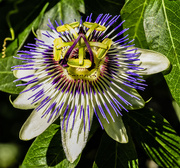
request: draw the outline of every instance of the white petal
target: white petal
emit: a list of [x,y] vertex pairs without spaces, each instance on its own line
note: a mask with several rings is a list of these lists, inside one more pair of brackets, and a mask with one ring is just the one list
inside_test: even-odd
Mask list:
[[[43,30],[38,29],[36,32],[37,33],[37,37],[38,39],[43,41],[47,44],[48,43],[52,45],[54,42],[54,38],[58,38],[58,34],[55,33],[51,31]],[[53,37],[48,37],[43,34],[47,34],[47,32]]]
[[[13,74],[16,78],[22,78],[27,76],[32,75],[35,73],[35,70],[15,70],[14,69]],[[26,82],[31,80],[34,78],[32,77],[28,78],[22,79],[21,80]]]
[[146,49],[142,49],[138,48],[137,52],[141,52],[141,56],[140,54],[139,58],[141,62],[140,68],[141,67],[145,69],[141,71],[138,71],[139,74],[144,75],[149,75],[154,74],[165,71],[165,70],[169,69],[170,65],[170,63],[167,57],[164,55],[158,52],[151,50]]
[[118,142],[123,143],[128,143],[128,136],[126,132],[126,129],[122,120],[122,118],[119,114],[119,116],[116,116],[116,115],[112,113],[112,114],[114,121],[114,123],[108,114],[106,115],[109,121],[109,124],[101,115],[101,114],[98,115],[106,132],[110,137]]
[[[112,81],[110,85],[112,87],[109,89],[109,93],[112,93],[114,91],[116,94],[117,95],[119,94],[121,96],[128,102],[132,105],[129,105],[125,104],[123,100],[122,100],[118,97],[115,98],[126,108],[126,109],[131,110],[139,109],[144,107],[145,103],[143,99],[140,95],[137,90],[129,87],[123,84],[119,83],[118,84],[118,80],[112,79],[113,83]],[[112,90],[113,89],[115,90]]]
[[[12,103],[12,104],[15,108],[24,109],[32,109],[36,107],[38,103],[42,101],[44,98],[48,96],[54,98],[54,101],[57,97],[58,96],[62,94],[60,93],[56,90],[55,89],[51,82],[54,80],[50,78],[46,80],[45,80],[43,84],[43,82],[39,83],[33,83],[28,85],[18,96]],[[30,89],[31,88],[33,89]]]
[[[33,99],[27,99],[30,98],[33,94],[37,93],[32,91],[32,90],[25,92],[18,95],[18,97],[14,100],[12,104],[15,108],[24,109],[31,109],[35,108],[36,105],[35,104],[31,104],[33,101]],[[32,87],[32,83],[31,85],[28,85],[23,91],[30,89]]]
[[[103,94],[100,90],[98,90],[102,93],[98,96],[100,97],[103,97],[103,95],[105,96],[104,98],[100,98],[100,99],[104,99],[105,102],[108,97],[112,98],[108,100],[106,104],[111,101],[115,101],[112,99],[114,98],[123,106],[120,106],[120,108],[124,108],[123,107],[128,110],[132,110],[139,109],[144,107],[145,103],[143,99],[137,91],[137,90],[125,85],[120,82],[118,76],[112,76],[115,78],[111,78],[111,82],[108,83],[109,82],[105,79],[108,84],[110,86],[107,86],[102,80],[103,85],[106,87],[106,91],[105,89]],[[103,87],[100,82],[99,81],[99,86],[100,84],[102,88]],[[117,103],[115,102],[114,102],[115,104]],[[98,87],[97,84],[96,86]],[[95,104],[97,103],[96,101]],[[98,95],[98,91],[97,94]]]
[[172,102],[172,105],[177,116],[179,123],[180,121],[180,107],[176,101],[174,99]]
[[47,109],[48,105],[49,104],[47,104],[37,112],[38,111],[34,110],[33,111],[24,124],[21,129],[19,135],[20,139],[25,140],[29,140],[39,135],[45,131],[59,116],[60,115],[54,115],[52,119],[48,122],[48,120],[51,114],[51,112],[47,115],[43,117],[42,116],[46,109]]
[[[92,96],[92,102],[98,116],[98,121],[99,119],[101,123],[108,135],[113,139],[121,143],[127,143],[128,141],[128,137],[126,131],[126,129],[124,125],[121,117],[119,113],[118,115],[117,109],[117,107],[115,111],[114,105],[111,104],[112,101],[105,90],[103,94],[99,89],[100,93],[97,92],[95,88],[95,92],[91,94]],[[137,106],[139,106],[139,103],[137,103]],[[110,90],[108,93],[110,94]],[[133,99],[135,98],[130,98]],[[114,103],[116,103],[115,101]],[[122,103],[121,101],[120,103]]]
[[[67,132],[66,129],[67,117],[64,123],[64,127],[65,128],[61,129],[62,143],[67,159],[72,163],[75,161],[84,148],[87,142],[88,137],[89,133],[89,129],[90,129],[88,125],[88,121],[87,114],[85,118],[86,123],[85,126],[85,131],[84,128],[83,116],[82,115],[80,119],[80,114],[76,114],[76,118],[75,120],[73,129],[72,130],[73,118],[74,112],[72,112],[72,114],[70,117]],[[90,119],[92,123],[92,119],[93,115],[92,114],[90,118]],[[62,117],[61,120],[61,126],[63,122],[63,121]],[[86,114],[86,112],[84,113]]]

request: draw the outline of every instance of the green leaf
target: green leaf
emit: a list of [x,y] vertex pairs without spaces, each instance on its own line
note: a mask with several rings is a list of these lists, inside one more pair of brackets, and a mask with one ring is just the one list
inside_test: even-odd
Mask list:
[[131,113],[126,113],[129,119],[129,123],[132,134],[132,136],[140,146],[144,148],[145,152],[160,166],[165,167],[169,167],[178,168],[180,165],[178,161],[180,158],[180,138],[176,133],[174,130],[166,120],[158,113],[153,111],[146,108],[141,110],[135,111],[129,112]]
[[123,167],[121,168],[138,168],[138,161],[136,151],[134,144],[130,135],[128,135],[129,139],[129,142],[125,144],[119,143],[110,138],[107,134],[104,134],[102,137],[101,143],[99,147],[97,155],[93,165],[93,168],[108,168],[112,167],[117,168]]
[[15,82],[17,83],[12,82],[16,79],[14,76],[12,71],[11,70],[11,66],[19,64],[21,64],[21,61],[18,60],[11,57],[6,57],[8,58],[0,59],[0,80],[1,78],[0,83],[0,90],[6,92],[13,94],[17,94],[24,88],[22,87],[16,87],[16,85],[22,83],[20,82]]
[[79,21],[81,17],[80,14],[80,12],[83,13],[85,12],[84,1],[82,0],[76,0],[78,1],[72,0],[62,0],[59,2],[53,7],[48,11],[45,14],[43,18],[40,27],[39,25],[39,29],[44,30],[51,30],[47,24],[49,18],[51,22],[54,26],[58,26],[55,23],[55,19],[60,25],[60,20],[61,20],[65,23],[69,23],[74,22],[74,18],[75,19]]
[[32,27],[37,28],[38,25],[48,5],[48,3],[47,3],[42,10],[40,14],[22,33],[21,32],[18,36],[7,48],[6,53],[6,57],[4,58],[0,58],[0,80],[1,78],[0,85],[0,90],[6,92],[13,94],[18,94],[22,89],[22,87],[17,88],[16,85],[19,83],[15,83],[12,81],[16,79],[15,78],[12,71],[11,72],[11,67],[15,65],[22,64],[21,61],[18,60],[12,57],[16,55],[18,50],[21,48],[28,36],[31,31]]
[[35,167],[52,168],[50,167],[57,168],[73,168],[76,166],[80,159],[80,155],[78,158],[74,163],[70,163],[66,158],[64,152],[61,142],[60,127],[60,125],[56,124],[52,124],[44,133],[37,137],[29,149],[22,164],[22,168],[27,167]]
[[85,11],[84,0],[61,0],[61,18],[64,23],[69,23],[74,22],[74,18],[75,19],[79,21],[81,17],[80,15],[80,11],[81,13],[85,13]]
[[143,48],[148,48],[148,46],[146,40],[145,34],[143,26],[144,12],[149,1],[150,0],[128,0],[123,7],[121,11],[121,16],[124,21],[125,19],[125,22],[123,24],[123,28],[129,28],[129,30],[128,31],[124,33],[124,37],[127,34],[129,34],[129,40],[135,40],[134,42],[136,46],[136,47]]
[[49,24],[48,19],[50,19],[51,23],[55,26],[56,26],[55,21],[55,20],[59,23],[62,18],[61,17],[62,13],[61,6],[61,2],[59,2],[51,8],[46,12],[45,13],[38,28],[38,29],[43,30],[47,30],[51,31],[51,28],[46,24]]
[[165,78],[170,89],[171,93],[173,97],[178,103],[180,106],[180,51],[180,47],[179,49],[180,43],[180,2],[178,1],[161,0],[155,1],[157,0],[151,0],[149,4],[148,4],[144,14],[144,28],[148,44],[150,48],[159,52],[160,52],[168,57],[172,65],[172,69],[171,73],[166,76],[165,77]]

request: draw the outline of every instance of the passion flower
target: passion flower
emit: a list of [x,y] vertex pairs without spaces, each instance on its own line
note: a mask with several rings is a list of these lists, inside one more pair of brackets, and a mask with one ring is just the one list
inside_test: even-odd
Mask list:
[[49,26],[52,31],[38,30],[37,35],[36,44],[29,44],[26,46],[29,50],[19,52],[19,57],[14,57],[23,60],[24,65],[17,65],[13,67],[14,75],[18,78],[16,81],[21,80],[27,82],[16,86],[27,86],[13,102],[14,107],[22,109],[34,109],[29,117],[22,127],[20,133],[20,138],[24,140],[28,140],[33,138],[45,131],[50,124],[60,117],[62,142],[67,159],[72,163],[82,151],[86,143],[91,126],[94,114],[97,118],[101,126],[107,133],[111,137],[115,140],[122,143],[128,142],[128,137],[122,119],[122,111],[132,110],[142,108],[145,102],[136,90],[144,90],[146,85],[142,75],[148,75],[162,71],[169,67],[169,62],[167,58],[159,53],[141,49],[133,48],[128,41],[127,36],[122,36],[127,29],[121,30],[121,26],[124,21],[114,28],[112,28],[113,24],[118,21],[120,15],[112,17],[110,14],[100,14],[93,23],[90,15],[86,18],[85,22],[78,21],[68,24],[59,25],[56,21],[56,29],[49,20]]

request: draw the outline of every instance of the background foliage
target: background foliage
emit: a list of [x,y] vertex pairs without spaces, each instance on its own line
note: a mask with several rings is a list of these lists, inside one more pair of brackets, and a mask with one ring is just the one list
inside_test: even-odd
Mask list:
[[[21,168],[35,167],[43,167],[70,168],[74,167],[101,168],[118,167],[129,168],[144,168],[149,166],[145,163],[151,159],[161,167],[177,168],[180,167],[180,137],[177,135],[180,134],[180,107],[180,43],[180,1],[160,0],[90,0],[92,1],[84,0],[43,0],[39,1],[33,0],[0,0],[0,24],[0,45],[2,46],[5,38],[11,36],[9,28],[13,28],[15,36],[14,41],[7,41],[6,50],[6,57],[2,59],[3,53],[0,54],[0,94],[2,99],[0,103],[1,107],[0,114],[0,167],[17,167],[19,164]],[[42,29],[48,29],[47,22],[49,18],[52,22],[55,20],[59,21],[60,19],[67,23],[79,18],[82,16],[84,18],[92,12],[94,18],[101,13],[109,13],[113,15],[121,14],[121,19],[127,21],[123,24],[123,28],[129,28],[128,32],[130,40],[134,39],[134,43],[138,47],[150,49],[160,52],[168,57],[172,65],[171,70],[165,74],[159,74],[153,75],[146,79],[148,86],[146,90],[140,93],[146,101],[151,99],[146,105],[145,109],[123,113],[123,119],[126,125],[130,139],[129,144],[120,144],[109,138],[101,129],[95,118],[92,127],[88,143],[81,156],[71,165],[66,159],[60,141],[60,134],[58,121],[51,126],[33,142],[23,142],[18,139],[18,132],[21,126],[30,113],[30,111],[21,111],[13,108],[9,101],[9,94],[13,100],[23,88],[15,86],[18,84],[12,81],[15,79],[10,68],[20,62],[13,58],[19,49],[23,49],[23,45],[34,40],[33,30]]]

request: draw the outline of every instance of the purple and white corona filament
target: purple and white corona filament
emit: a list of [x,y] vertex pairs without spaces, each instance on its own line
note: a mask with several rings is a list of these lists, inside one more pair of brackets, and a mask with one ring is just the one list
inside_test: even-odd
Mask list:
[[56,22],[57,27],[54,27],[49,20],[49,26],[52,31],[39,30],[36,44],[29,44],[25,47],[29,49],[28,51],[20,51],[18,59],[22,59],[24,64],[13,67],[14,75],[18,78],[16,81],[21,80],[27,82],[19,85],[25,85],[26,87],[13,103],[14,107],[25,109],[34,109],[34,110],[23,126],[20,132],[20,138],[26,140],[34,138],[40,134],[55,120],[60,116],[61,124],[62,142],[67,158],[72,162],[74,161],[85,146],[92,121],[94,113],[103,129],[114,139],[120,142],[125,143],[128,139],[122,119],[122,110],[127,111],[133,109],[138,109],[143,107],[145,103],[137,91],[137,89],[143,90],[146,85],[141,75],[146,70],[141,65],[143,64],[139,58],[141,54],[134,48],[128,48],[132,47],[126,36],[122,38],[122,34],[128,29],[121,30],[122,21],[117,27],[112,28],[113,24],[119,21],[119,16],[112,16],[108,14],[100,14],[93,23],[90,15],[87,17],[85,22],[78,21],[68,24],[61,23],[61,26]]

